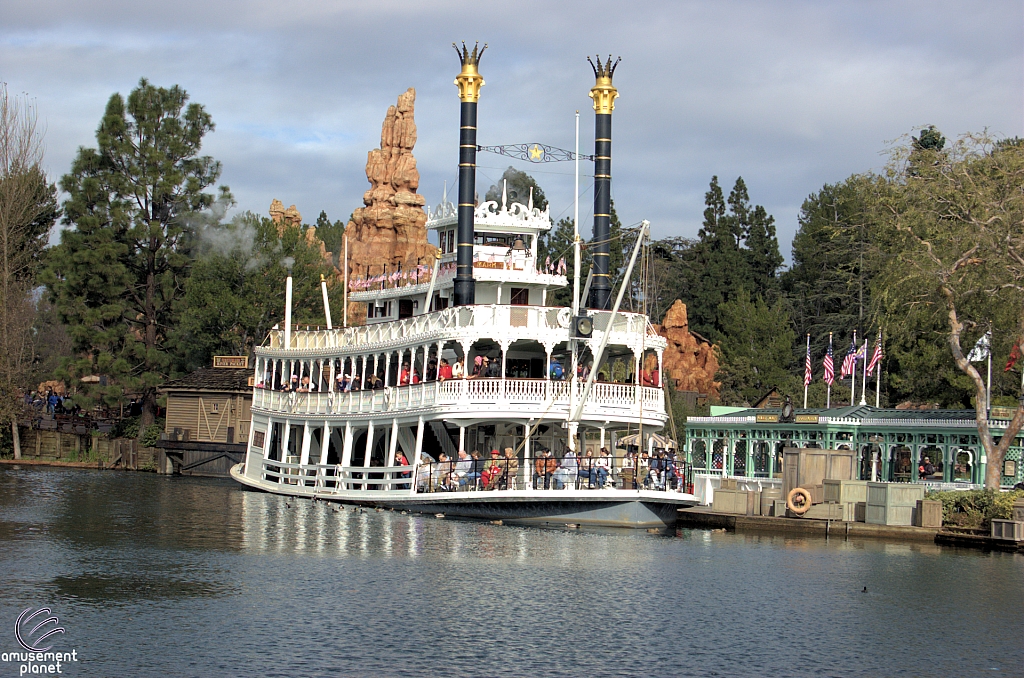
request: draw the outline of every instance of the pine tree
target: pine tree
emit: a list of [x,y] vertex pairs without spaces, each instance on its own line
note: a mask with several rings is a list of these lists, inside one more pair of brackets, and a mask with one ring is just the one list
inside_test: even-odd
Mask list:
[[548,203],[544,192],[533,177],[522,171],[510,166],[504,172],[497,184],[491,186],[485,194],[485,201],[495,201],[500,208],[502,198],[503,184],[508,203],[517,202],[524,205],[528,205],[532,188],[533,206],[542,211],[547,207]]
[[[216,183],[221,171],[220,162],[199,154],[204,136],[215,128],[211,117],[200,104],[188,103],[188,94],[179,87],[157,88],[143,78],[125,100],[119,93],[111,96],[97,132],[97,148],[80,148],[70,173],[61,178],[61,187],[69,196],[63,204],[65,224],[72,228],[63,231],[60,245],[54,248],[46,276],[48,288],[63,322],[67,324],[76,355],[66,360],[64,376],[74,378],[94,373],[112,377],[106,386],[84,386],[81,399],[116,405],[127,392],[140,395],[143,408],[140,432],[155,419],[157,386],[176,371],[176,357],[168,335],[180,317],[180,304],[191,263],[190,254],[199,213],[214,206],[215,196],[203,191]],[[227,187],[220,187],[220,204],[225,208],[232,201]]]

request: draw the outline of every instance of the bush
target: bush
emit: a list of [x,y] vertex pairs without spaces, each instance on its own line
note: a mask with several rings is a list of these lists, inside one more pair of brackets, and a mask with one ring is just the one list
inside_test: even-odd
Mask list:
[[1024,498],[1024,491],[999,492],[991,490],[929,492],[926,499],[942,501],[943,525],[988,530],[991,519],[1010,519],[1012,515],[1012,506],[1015,500]]
[[[109,434],[110,439],[124,438],[122,439],[134,439],[139,437],[140,416],[123,419],[113,426]],[[141,438],[140,443],[143,447],[153,447],[159,439],[164,429],[164,419],[158,419],[145,429]]]

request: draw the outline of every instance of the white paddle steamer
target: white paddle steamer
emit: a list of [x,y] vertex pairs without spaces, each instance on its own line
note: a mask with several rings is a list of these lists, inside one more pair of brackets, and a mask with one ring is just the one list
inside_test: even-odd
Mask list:
[[[614,64],[597,62],[594,90],[596,124],[594,264],[584,295],[589,303],[563,307],[547,306],[548,293],[571,282],[538,258],[538,240],[553,226],[548,212],[507,198],[475,205],[476,103],[482,81],[476,68],[483,50],[460,51],[463,69],[457,81],[462,102],[459,205],[443,202],[428,214],[427,226],[436,232],[441,252],[427,279],[365,283],[349,299],[367,304],[366,325],[333,329],[327,307],[328,329],[293,329],[289,280],[284,324],[256,352],[251,432],[245,461],[232,469],[231,476],[248,487],[285,495],[483,519],[642,527],[674,524],[677,508],[696,504],[680,462],[659,459],[658,449],[674,446],[659,434],[669,420],[660,379],[664,342],[643,314],[620,311],[622,290],[612,304],[608,264],[611,118]],[[629,262],[628,279],[647,229],[644,223]],[[628,436],[634,453],[626,455],[615,444]],[[602,447],[617,453],[600,461]],[[580,297],[577,277],[573,299]]]

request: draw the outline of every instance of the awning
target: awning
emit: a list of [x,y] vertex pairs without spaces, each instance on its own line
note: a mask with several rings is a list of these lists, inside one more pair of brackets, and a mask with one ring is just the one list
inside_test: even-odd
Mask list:
[[[678,448],[676,442],[665,436],[654,434],[647,434],[654,440],[653,445],[655,449],[663,449],[665,450]],[[640,434],[633,434],[617,438],[617,447],[622,448],[635,447],[639,447],[638,440]]]

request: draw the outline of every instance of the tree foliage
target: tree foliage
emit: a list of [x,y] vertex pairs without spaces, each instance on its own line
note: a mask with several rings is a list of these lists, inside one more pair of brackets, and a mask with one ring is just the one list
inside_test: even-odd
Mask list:
[[[212,119],[201,105],[188,102],[188,94],[179,87],[159,88],[142,79],[126,99],[116,93],[110,98],[96,134],[97,148],[80,148],[69,173],[61,179],[61,188],[69,195],[63,204],[66,229],[51,256],[45,279],[62,319],[67,325],[76,353],[65,365],[65,376],[72,378],[94,373],[112,377],[107,386],[86,387],[84,397],[114,405],[127,390],[142,397],[144,426],[153,423],[157,386],[176,372],[176,354],[169,335],[179,320],[181,299],[190,268],[196,215],[214,206],[215,196],[205,190],[215,184],[221,172],[220,162],[199,154],[204,136],[215,128]],[[223,207],[231,202],[226,186],[219,189]]]
[[1024,342],[1024,226],[1024,149],[1015,145],[996,146],[988,136],[967,135],[948,148],[936,141],[934,131],[894,150],[887,168],[888,189],[877,204],[883,229],[880,240],[886,254],[885,268],[874,281],[874,297],[880,314],[898,335],[908,336],[918,326],[945,320],[948,348],[958,369],[973,382],[976,421],[988,460],[985,486],[998,488],[1004,455],[1024,420],[1024,405],[1020,406],[999,444],[995,443],[988,427],[984,376],[966,357],[964,348],[991,328],[995,353],[1006,356],[1012,343]]
[[793,368],[793,345],[796,337],[788,313],[780,299],[770,306],[761,296],[752,299],[748,290],[740,288],[735,298],[721,305],[722,339],[719,345],[723,359],[721,373],[723,403],[750,406],[773,388],[792,395],[799,387]]
[[[183,369],[190,370],[209,365],[214,355],[252,355],[254,347],[262,343],[273,326],[283,321],[285,302],[285,280],[290,271],[293,276],[293,306],[297,310],[292,322],[300,324],[325,325],[319,276],[330,272],[319,252],[307,244],[303,229],[296,227],[284,228],[279,234],[278,227],[271,219],[245,212],[226,224],[216,224],[202,232],[196,251],[196,259],[182,299],[182,313],[172,339],[180,349]],[[332,306],[340,308],[342,291],[338,286]]]
[[721,305],[733,299],[744,289],[753,297],[759,296],[772,301],[778,297],[778,271],[784,261],[779,253],[774,220],[761,205],[751,206],[745,182],[739,177],[726,200],[716,176],[711,181],[705,199],[704,221],[696,242],[685,250],[682,270],[684,300],[688,306],[690,326],[699,333],[716,342],[724,337],[724,328]]
[[36,283],[39,265],[47,239],[58,215],[55,186],[48,181],[42,166],[43,152],[41,135],[37,132],[37,113],[27,100],[10,97],[5,85],[0,85],[0,422],[7,424],[14,416],[19,391],[26,387],[34,354],[31,330],[36,314],[31,292]]

